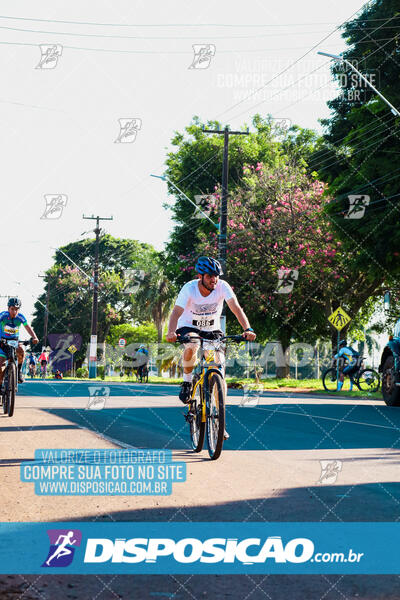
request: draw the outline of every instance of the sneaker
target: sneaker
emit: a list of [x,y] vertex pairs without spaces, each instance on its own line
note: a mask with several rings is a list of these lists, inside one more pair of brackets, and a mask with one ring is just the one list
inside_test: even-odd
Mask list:
[[179,394],[179,398],[184,404],[188,404],[190,400],[190,396],[192,384],[190,382],[186,382],[184,381],[181,386],[181,389]]
[[228,432],[227,432],[225,428],[224,433],[224,440],[226,440],[230,438],[230,436]]

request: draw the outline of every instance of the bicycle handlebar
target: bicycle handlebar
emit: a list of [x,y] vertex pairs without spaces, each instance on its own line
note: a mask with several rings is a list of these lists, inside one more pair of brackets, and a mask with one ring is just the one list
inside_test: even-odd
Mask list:
[[196,340],[213,342],[226,341],[231,340],[234,342],[239,343],[245,340],[244,336],[239,334],[239,335],[222,336],[214,339],[209,339],[209,338],[197,335],[193,336],[183,336],[177,335],[177,342],[182,343],[190,343]]
[[[13,341],[17,341],[19,345],[20,344],[26,346],[30,344],[31,344],[31,340],[11,340]],[[8,338],[2,337],[1,339],[0,337],[0,341],[4,341],[6,342],[10,340],[10,338]]]

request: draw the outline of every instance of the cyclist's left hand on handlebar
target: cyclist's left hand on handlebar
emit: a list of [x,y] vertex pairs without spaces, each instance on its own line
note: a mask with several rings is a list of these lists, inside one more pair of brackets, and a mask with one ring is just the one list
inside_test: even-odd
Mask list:
[[38,338],[34,337],[36,338],[32,338],[32,344],[35,345],[39,343],[39,342]]
[[172,343],[177,341],[177,337],[176,333],[167,333],[166,336],[166,341]]
[[256,333],[252,331],[244,331],[243,334],[244,339],[245,339],[248,341],[254,341],[256,338]]

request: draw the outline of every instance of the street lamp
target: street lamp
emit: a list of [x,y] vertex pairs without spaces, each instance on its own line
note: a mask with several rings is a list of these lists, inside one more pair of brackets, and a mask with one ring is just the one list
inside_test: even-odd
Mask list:
[[353,66],[351,62],[338,55],[336,55],[324,52],[318,51],[317,54],[329,57],[337,61],[343,62],[349,66],[352,70],[356,72],[365,83],[390,107],[392,113],[396,116],[400,116],[400,112],[372,85],[370,81],[366,78]]

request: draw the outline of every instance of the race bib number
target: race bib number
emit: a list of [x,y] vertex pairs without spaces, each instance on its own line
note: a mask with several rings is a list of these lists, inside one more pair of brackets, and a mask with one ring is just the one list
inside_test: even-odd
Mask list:
[[204,319],[206,318],[203,319],[193,320],[192,323],[195,327],[202,328],[206,328],[211,327],[214,323],[214,319],[210,320],[211,319]]
[[4,333],[5,333],[8,335],[16,335],[18,332],[18,328],[12,327],[8,325],[5,325],[4,329]]

